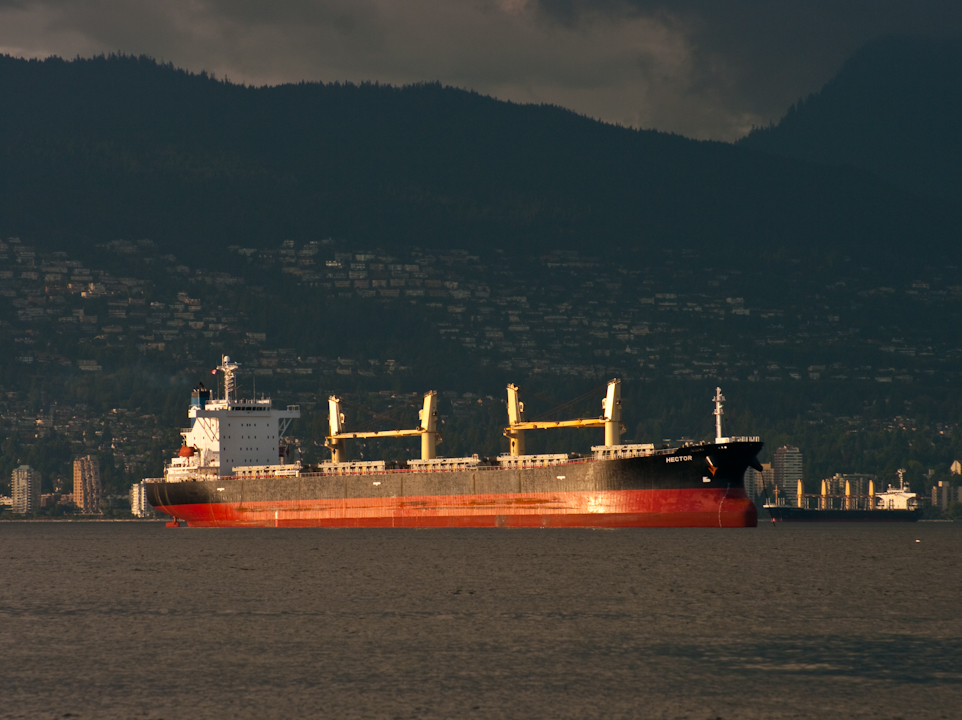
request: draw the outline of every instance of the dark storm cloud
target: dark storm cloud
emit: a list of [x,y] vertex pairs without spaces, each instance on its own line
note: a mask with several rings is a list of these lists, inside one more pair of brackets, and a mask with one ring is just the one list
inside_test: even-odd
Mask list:
[[744,111],[764,117],[781,114],[796,99],[821,87],[856,49],[870,41],[893,34],[909,34],[936,37],[952,37],[962,34],[962,4],[956,0],[932,0],[920,2],[901,0],[738,0],[734,2],[713,2],[709,0],[540,0],[539,9],[545,16],[573,28],[596,22],[599,15],[610,18],[656,17],[669,24],[688,40],[693,65],[692,85],[698,93],[710,92],[707,86],[715,87],[720,100],[730,105],[733,112]]
[[794,100],[821,87],[860,44],[891,33],[962,34],[962,3],[944,1],[858,0],[854,2],[737,0],[725,3],[691,0],[316,0],[0,0],[0,51],[22,56],[79,55],[116,51],[154,56],[194,70],[206,69],[235,80],[260,84],[302,80],[374,80],[395,83],[435,80],[517,101],[556,103],[608,121],[721,139],[737,138],[751,126],[777,119]]

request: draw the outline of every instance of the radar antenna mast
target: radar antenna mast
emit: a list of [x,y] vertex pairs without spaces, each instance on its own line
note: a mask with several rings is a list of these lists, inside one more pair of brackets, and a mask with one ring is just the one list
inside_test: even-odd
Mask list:
[[716,387],[716,394],[713,400],[715,404],[715,408],[713,414],[715,415],[716,433],[716,442],[725,440],[722,430],[723,403],[725,399],[721,391],[720,387]]
[[236,390],[235,373],[239,367],[238,363],[233,363],[228,355],[222,356],[222,364],[216,368],[224,374],[224,384],[225,400],[228,404],[237,398],[234,397]]

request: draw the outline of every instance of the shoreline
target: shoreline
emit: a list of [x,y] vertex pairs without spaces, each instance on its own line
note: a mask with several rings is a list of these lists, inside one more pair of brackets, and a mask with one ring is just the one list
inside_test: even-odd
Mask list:
[[84,518],[5,518],[0,519],[0,524],[5,523],[160,523],[165,521],[161,518],[104,518],[86,517]]

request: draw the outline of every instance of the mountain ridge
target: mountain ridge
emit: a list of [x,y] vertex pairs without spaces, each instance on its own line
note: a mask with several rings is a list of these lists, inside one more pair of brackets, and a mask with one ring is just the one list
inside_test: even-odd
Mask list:
[[962,39],[938,41],[911,37],[890,37],[868,44],[855,53],[821,90],[794,104],[776,125],[755,129],[737,144],[772,155],[834,166],[850,166],[868,170],[884,181],[913,192],[955,198],[962,197],[962,130],[957,119],[962,115]]
[[764,156],[735,146],[604,124],[554,106],[518,105],[430,83],[403,87],[309,83],[252,88],[182,71],[144,57],[114,56],[88,59],[29,61],[5,56],[0,63],[0,231],[76,242],[76,238],[153,237],[177,251],[209,252],[230,243],[260,246],[287,237],[307,239],[336,234],[369,245],[510,247],[525,252],[590,245],[597,249],[693,246],[746,255],[777,248],[900,255],[907,240],[916,247],[945,245],[946,209],[929,200],[910,197],[859,170],[831,169]]

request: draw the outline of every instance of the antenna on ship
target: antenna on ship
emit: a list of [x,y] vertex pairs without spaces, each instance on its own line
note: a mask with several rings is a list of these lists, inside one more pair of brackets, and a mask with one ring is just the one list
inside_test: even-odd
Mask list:
[[222,358],[222,364],[217,368],[224,373],[224,379],[225,399],[229,404],[232,400],[232,397],[236,390],[235,385],[234,373],[238,369],[239,364],[231,362],[230,356],[224,355]]
[[715,404],[714,414],[716,419],[716,441],[722,441],[724,438],[722,431],[723,402],[725,399],[721,391],[720,387],[716,387],[716,394],[713,400]]

